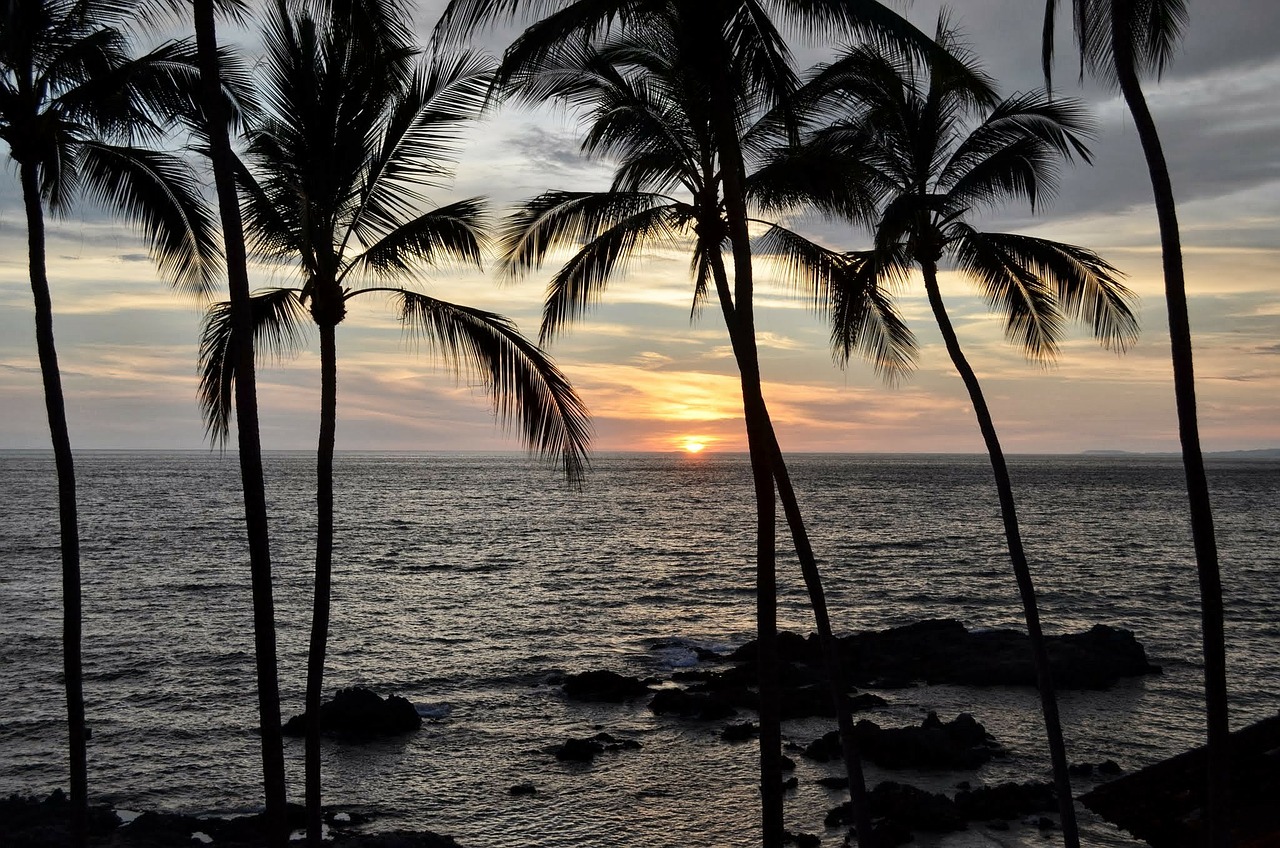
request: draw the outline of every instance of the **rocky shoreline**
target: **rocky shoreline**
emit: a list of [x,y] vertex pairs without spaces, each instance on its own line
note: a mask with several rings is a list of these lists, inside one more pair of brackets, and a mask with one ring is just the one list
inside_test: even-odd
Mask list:
[[[968,629],[955,620],[928,620],[901,627],[853,634],[839,639],[846,677],[839,689],[855,711],[884,707],[888,701],[874,692],[940,683],[974,686],[1034,686],[1035,676],[1025,635],[1017,631]],[[722,724],[719,737],[730,745],[754,738],[756,724],[740,714],[754,712],[758,704],[755,644],[749,642],[729,654],[694,648],[697,664],[662,677],[635,677],[600,668],[552,678],[571,702],[624,704],[646,698],[649,711],[673,720]],[[1011,820],[1022,820],[1042,828],[1053,828],[1054,792],[1050,783],[1004,784],[973,788],[961,782],[953,795],[933,793],[896,781],[883,781],[869,793],[882,844],[903,844],[914,831],[949,832],[979,821],[991,829],[1007,829]],[[855,727],[866,760],[886,769],[972,770],[1005,752],[975,717],[964,712],[945,721],[931,712],[919,726],[885,727],[864,718]],[[262,844],[262,815],[218,818],[151,812],[124,822],[109,808],[96,807],[91,818],[92,845],[131,848],[207,844],[244,848]],[[1106,689],[1122,678],[1158,673],[1130,631],[1100,625],[1082,633],[1048,637],[1054,677],[1059,688]],[[352,742],[415,731],[422,721],[411,703],[400,697],[383,698],[366,689],[346,689],[321,707],[322,732]],[[836,710],[817,636],[780,633],[784,719],[833,717]],[[49,848],[66,844],[67,799],[59,792],[45,799],[12,797],[0,803],[6,847]],[[369,818],[337,808],[326,811],[326,822],[335,844],[366,848],[460,848],[452,838],[428,832],[361,833]],[[559,761],[591,765],[598,756],[640,750],[639,742],[602,731],[591,737],[566,739],[545,749]],[[803,745],[793,745],[791,753],[819,763],[840,759],[840,743],[834,730]],[[824,824],[829,828],[849,825],[848,802],[829,809]],[[817,835],[796,833],[791,840],[799,846],[818,846]],[[539,789],[532,782],[509,788],[510,795],[534,795]],[[290,805],[293,827],[303,828],[302,807]],[[1097,767],[1098,775],[1113,776],[1120,768],[1110,761]],[[303,716],[288,721],[286,733],[301,734]],[[841,788],[841,778],[821,778],[827,788]],[[1078,764],[1077,774],[1093,773],[1093,764]],[[785,785],[795,789],[797,778],[789,775]]]

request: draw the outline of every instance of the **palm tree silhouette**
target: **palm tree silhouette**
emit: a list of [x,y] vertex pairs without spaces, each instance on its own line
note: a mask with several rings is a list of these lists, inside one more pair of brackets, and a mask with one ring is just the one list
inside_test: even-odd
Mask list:
[[[524,442],[545,453],[560,454],[567,477],[576,480],[582,474],[589,431],[585,409],[556,365],[500,315],[444,301],[402,286],[444,258],[479,265],[482,252],[484,202],[474,197],[424,212],[425,190],[446,176],[457,129],[476,112],[488,91],[490,63],[469,53],[423,61],[412,46],[404,12],[398,5],[357,2],[330,3],[323,18],[311,7],[278,5],[266,25],[261,118],[249,131],[245,158],[237,167],[251,249],[264,259],[297,266],[303,285],[266,291],[253,297],[254,332],[261,343],[278,351],[297,347],[306,317],[319,329],[321,356],[321,409],[317,467],[316,578],[306,694],[306,767],[308,840],[319,845],[321,835],[319,721],[330,608],[333,537],[333,455],[336,429],[337,373],[336,326],[344,320],[349,299],[379,292],[397,299],[402,322],[434,351],[488,380],[500,419],[521,424]],[[201,400],[211,436],[226,438],[241,335],[236,332],[229,303],[209,310],[201,343]]]
[[[1081,104],[1034,93],[1016,95],[988,107],[989,89],[977,67],[941,19],[937,40],[972,71],[961,75],[928,61],[923,69],[909,57],[868,47],[855,48],[819,71],[798,99],[812,119],[831,123],[816,130],[796,157],[809,165],[821,157],[827,164],[823,190],[811,192],[811,199],[827,212],[854,218],[868,218],[868,210],[839,187],[856,182],[881,199],[871,219],[875,247],[829,259],[846,263],[850,273],[832,279],[850,285],[821,292],[831,313],[836,354],[846,360],[864,331],[866,303],[883,301],[919,267],[929,302],[951,359],[968,391],[994,471],[1009,553],[1025,613],[1051,755],[1066,845],[1079,845],[1064,742],[1032,578],[1023,544],[1006,461],[979,380],[963,351],[941,296],[938,273],[944,257],[978,285],[988,303],[1005,316],[1005,335],[1034,360],[1052,360],[1067,319],[1083,320],[1105,346],[1123,349],[1136,338],[1137,324],[1129,305],[1132,298],[1115,269],[1088,249],[1031,236],[977,231],[969,221],[973,214],[1014,199],[1035,203],[1055,188],[1057,163],[1090,156],[1082,140],[1089,127]],[[760,238],[766,249],[789,259],[799,252],[790,233],[774,230]]]
[[249,547],[255,650],[255,669],[258,699],[265,810],[265,843],[273,848],[284,848],[290,840],[278,678],[278,665],[268,519],[257,400],[253,334],[253,308],[247,270],[246,246],[235,181],[236,162],[230,139],[231,116],[222,96],[224,64],[217,38],[215,0],[192,0],[192,11],[201,80],[200,103],[203,113],[203,127],[197,127],[206,137],[221,223],[228,285],[230,319],[235,336],[247,340],[236,348],[234,388],[238,454]]
[[[1169,62],[1188,19],[1186,0],[1072,0],[1082,74],[1086,68],[1095,76],[1118,87],[1132,115],[1150,174],[1160,235],[1176,406],[1200,593],[1205,686],[1208,760],[1206,822],[1207,844],[1217,848],[1230,844],[1230,752],[1223,599],[1214,521],[1198,427],[1192,343],[1179,227],[1170,173],[1154,118],[1146,101],[1141,82],[1142,75],[1160,75]],[[1044,39],[1044,68],[1047,82],[1050,77],[1057,0],[1046,0]]]
[[132,44],[126,30],[133,4],[90,0],[9,0],[0,11],[0,133],[19,172],[27,224],[30,278],[35,304],[36,339],[57,474],[63,601],[64,676],[68,714],[72,844],[85,844],[88,808],[86,732],[81,661],[82,608],[75,472],[53,331],[52,303],[45,257],[45,214],[65,214],[77,199],[85,196],[125,216],[145,234],[162,273],[177,286],[197,294],[209,290],[219,263],[210,221],[191,171],[181,158],[138,145],[160,140],[168,124],[183,112],[195,80],[193,58],[188,44],[170,41],[141,56],[131,56]]
[[[762,831],[765,845],[780,845],[784,837],[781,789],[775,775],[781,764],[778,712],[774,485],[781,499],[809,591],[833,686],[838,685],[840,660],[830,630],[820,576],[791,482],[761,393],[753,301],[754,280],[746,194],[746,155],[738,137],[742,127],[736,99],[745,80],[759,104],[782,104],[795,82],[785,41],[773,23],[775,16],[796,22],[798,29],[818,39],[840,31],[905,44],[919,52],[938,52],[930,40],[894,12],[875,0],[705,0],[693,4],[666,0],[560,0],[556,2],[509,0],[451,0],[435,28],[436,38],[447,43],[503,19],[513,19],[524,13],[543,14],[507,49],[498,81],[500,88],[523,69],[541,63],[549,53],[571,42],[602,36],[619,28],[638,27],[677,9],[683,16],[684,36],[702,39],[689,53],[697,59],[694,73],[707,96],[705,121],[716,149],[714,160],[721,165],[717,184],[724,203],[719,239],[728,244],[733,260],[733,287],[718,291],[742,381],[745,418],[757,509],[757,639],[761,679],[761,751]],[[850,718],[838,694],[837,701],[859,832],[866,841],[870,836]]]
[[[755,73],[759,57],[743,50],[727,61],[728,77],[735,81],[730,108],[746,120],[761,119],[735,130],[735,152],[728,154],[720,147],[715,114],[718,101],[707,84],[716,63],[727,59],[706,46],[731,40],[707,9],[676,4],[633,22],[622,34],[592,44],[567,42],[510,74],[511,89],[523,99],[561,101],[583,112],[587,128],[583,151],[615,162],[615,177],[610,190],[594,192],[550,191],[525,203],[508,220],[504,235],[506,271],[518,276],[542,265],[554,248],[570,247],[575,253],[549,281],[541,337],[549,340],[600,298],[609,282],[625,272],[628,258],[656,245],[693,245],[694,311],[715,292],[740,370],[758,500],[758,645],[775,638],[773,567],[774,485],[777,481],[796,540],[824,646],[842,725],[852,743],[852,719],[840,685],[843,680],[817,569],[762,395],[751,310],[750,253],[734,262],[732,283],[724,254],[730,230],[726,173],[728,158],[756,148],[777,121],[777,114],[763,114],[752,92],[770,83]],[[765,841],[781,840],[780,745],[776,659],[760,651],[761,782],[766,814]],[[877,340],[902,359],[900,323],[884,327]],[[855,749],[846,759],[856,803],[863,780]],[[814,264],[807,272],[823,279],[839,266]]]

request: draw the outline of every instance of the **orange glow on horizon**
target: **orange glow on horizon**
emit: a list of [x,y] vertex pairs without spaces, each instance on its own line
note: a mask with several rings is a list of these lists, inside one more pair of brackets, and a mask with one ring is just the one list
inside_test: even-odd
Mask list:
[[700,453],[708,446],[708,442],[705,438],[699,437],[684,437],[682,441],[682,446],[683,450],[689,453],[694,454]]

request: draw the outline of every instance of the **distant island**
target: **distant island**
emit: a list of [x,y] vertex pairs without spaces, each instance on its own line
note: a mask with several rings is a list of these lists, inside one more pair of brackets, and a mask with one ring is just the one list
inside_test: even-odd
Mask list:
[[[1266,448],[1226,451],[1205,451],[1205,457],[1240,459],[1280,459],[1280,448]],[[1092,456],[1180,456],[1175,452],[1150,452],[1096,449],[1083,451],[1081,455]]]

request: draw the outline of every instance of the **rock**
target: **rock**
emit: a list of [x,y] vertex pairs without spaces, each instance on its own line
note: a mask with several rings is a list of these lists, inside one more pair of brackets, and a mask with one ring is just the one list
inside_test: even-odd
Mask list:
[[620,740],[606,732],[601,732],[592,737],[582,739],[570,738],[554,750],[557,760],[573,762],[593,762],[596,756],[607,751],[636,750],[642,747],[638,741],[629,739]]
[[[887,781],[876,786],[868,795],[871,817],[877,821],[876,830],[883,828],[884,835],[892,837],[890,841],[881,844],[901,844],[911,840],[911,830],[943,833],[964,830],[967,826],[963,817],[959,815],[953,802],[946,795],[930,793],[910,785]],[[853,825],[852,803],[847,801],[828,811],[824,821],[828,827]]]
[[[1203,745],[1093,788],[1079,798],[1085,806],[1136,837],[1163,848],[1197,848],[1205,843],[1206,767],[1208,752]],[[1280,818],[1276,813],[1276,800],[1280,795],[1280,718],[1278,714],[1232,732],[1228,738],[1231,767],[1228,816],[1235,845],[1266,846],[1280,845]]]
[[[0,843],[7,848],[30,848],[71,845],[69,826],[71,814],[69,801],[63,789],[56,789],[44,799],[27,796],[11,795],[7,798],[0,798]],[[120,818],[106,805],[90,805],[88,827],[90,836],[106,838],[120,827]]]
[[[969,630],[958,620],[934,619],[890,629],[853,634],[839,639],[846,678],[840,685],[890,689],[908,688],[918,681],[964,685],[1036,685],[1036,676],[1026,634],[1012,630]],[[1098,625],[1083,633],[1048,636],[1046,640],[1054,681],[1060,689],[1105,689],[1121,678],[1160,672],[1146,660],[1145,651],[1130,630]],[[825,685],[826,675],[816,635],[804,638],[795,634],[779,633],[785,688]],[[756,657],[755,643],[747,643],[730,656],[752,675]],[[815,694],[813,704],[820,705]]]
[[[859,721],[855,727],[859,747],[863,757],[885,768],[975,769],[990,759],[1000,748],[970,714],[962,714],[949,723],[942,723],[934,712],[929,714],[920,727],[884,728],[868,720]],[[831,731],[808,745],[803,752],[805,757],[821,763],[842,759],[842,749],[838,731]]]
[[557,760],[575,762],[592,762],[596,756],[604,751],[604,745],[593,739],[576,739],[572,738],[567,740],[556,749],[555,754]]
[[797,789],[799,784],[798,778],[792,776],[783,782],[783,791],[792,791]]
[[531,782],[523,782],[509,787],[508,793],[513,796],[528,796],[536,794],[536,788]]
[[1097,766],[1097,771],[1101,774],[1109,776],[1116,776],[1123,773],[1123,768],[1113,760],[1108,759]]
[[736,710],[727,700],[717,694],[692,692],[682,689],[668,688],[657,690],[649,704],[649,709],[658,714],[673,714],[688,718],[712,721],[736,715]]
[[735,742],[748,740],[758,735],[759,728],[756,723],[749,721],[739,723],[731,724],[727,726],[721,731],[720,738],[725,741]]
[[[411,702],[404,698],[394,695],[384,699],[368,689],[360,687],[340,689],[331,700],[321,705],[320,712],[321,733],[357,740],[397,735],[417,730],[423,721]],[[284,735],[294,737],[305,736],[306,714],[290,718],[283,727]]]
[[954,801],[958,811],[966,819],[972,821],[995,820],[1012,820],[1028,814],[1053,811],[1057,810],[1056,795],[1051,783],[1006,783],[962,791],[956,794]]
[[821,838],[816,835],[803,832],[796,832],[786,831],[784,835],[783,845],[789,844],[795,845],[799,848],[820,848],[821,842]]
[[855,727],[860,749],[864,757],[886,768],[974,769],[990,760],[999,748],[981,725],[969,714],[963,713],[949,723],[942,723],[934,712],[929,714],[919,727],[889,728],[883,729],[869,720],[859,721]]
[[846,776],[826,776],[818,778],[816,782],[820,785],[828,789],[835,790],[847,790],[849,787],[849,778]]
[[953,801],[945,795],[928,792],[907,784],[886,781],[879,784],[869,793],[868,798],[873,817],[897,821],[915,830],[939,833],[952,832],[966,829],[967,825],[964,817],[959,814]]
[[563,689],[566,695],[572,699],[582,701],[619,703],[645,695],[651,691],[647,681],[606,670],[594,670],[565,676],[563,683]]

